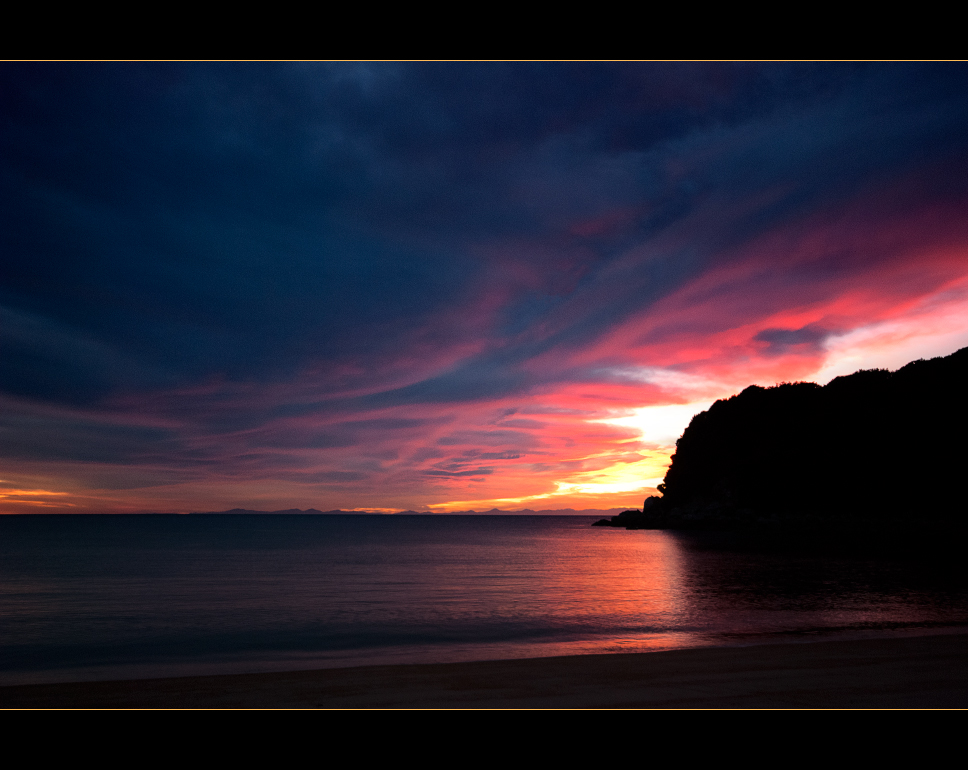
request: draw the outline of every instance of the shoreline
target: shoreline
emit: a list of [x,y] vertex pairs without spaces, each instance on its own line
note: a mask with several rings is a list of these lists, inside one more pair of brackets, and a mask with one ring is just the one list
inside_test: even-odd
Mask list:
[[968,633],[908,637],[724,647],[454,663],[382,665],[252,674],[230,674],[153,679],[0,686],[0,708],[268,708],[391,709],[640,708],[968,708]]

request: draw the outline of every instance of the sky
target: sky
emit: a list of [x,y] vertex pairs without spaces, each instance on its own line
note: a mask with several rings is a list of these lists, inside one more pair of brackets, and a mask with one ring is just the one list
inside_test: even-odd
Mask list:
[[694,414],[752,384],[828,380],[864,368],[897,368],[912,360],[950,354],[968,344],[968,69],[965,63],[522,62],[6,63],[0,73],[0,512],[111,512],[310,508],[392,512],[639,507],[663,477],[677,438]]

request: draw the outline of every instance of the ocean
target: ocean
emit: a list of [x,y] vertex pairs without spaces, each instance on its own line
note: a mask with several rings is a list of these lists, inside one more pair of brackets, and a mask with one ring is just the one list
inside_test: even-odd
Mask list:
[[592,528],[594,518],[558,516],[347,515],[37,515],[0,517],[0,684],[13,684],[288,670],[394,663],[423,663],[639,651],[951,632],[968,628],[968,581],[965,570],[942,559],[838,555],[723,547],[719,535]]

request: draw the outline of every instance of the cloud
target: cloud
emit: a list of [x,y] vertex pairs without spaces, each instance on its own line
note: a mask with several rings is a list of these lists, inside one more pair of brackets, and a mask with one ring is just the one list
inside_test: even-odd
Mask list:
[[814,324],[809,324],[798,329],[767,328],[759,332],[753,337],[754,341],[767,343],[763,353],[767,355],[780,355],[786,353],[792,349],[801,348],[806,350],[819,351],[823,349],[822,343],[830,335],[829,331]]
[[424,475],[429,476],[456,477],[461,477],[489,475],[494,472],[494,468],[478,468],[473,470],[457,471],[431,470],[422,471]]
[[[464,483],[502,500],[608,488],[639,494],[623,458],[675,433],[656,417],[757,384],[838,373],[844,366],[959,345],[964,318],[952,293],[965,276],[968,88],[964,63],[13,63],[2,69],[0,212],[5,277],[0,292],[0,393],[6,397],[0,451],[37,489],[117,489],[103,498],[120,507],[151,501],[231,498],[287,507],[414,507],[459,498]],[[650,454],[643,478],[659,478],[662,462]]]

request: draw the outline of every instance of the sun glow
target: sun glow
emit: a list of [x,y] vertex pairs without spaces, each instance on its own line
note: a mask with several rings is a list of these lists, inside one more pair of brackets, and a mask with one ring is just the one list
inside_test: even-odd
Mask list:
[[695,415],[709,408],[714,401],[710,400],[681,404],[672,404],[642,407],[631,410],[631,414],[619,417],[601,419],[594,421],[638,430],[641,434],[641,441],[645,446],[660,447],[674,447],[677,440]]
[[[530,507],[537,504],[559,507],[598,507],[602,505],[619,507],[629,505],[627,499],[631,494],[639,505],[638,498],[648,495],[663,478],[669,463],[669,451],[651,449],[640,451],[637,455],[640,459],[630,462],[611,463],[603,467],[571,473],[564,478],[553,482],[555,489],[544,493],[512,497],[453,501],[427,506],[434,511],[476,510],[482,508]],[[605,455],[583,458],[590,466],[603,459]],[[609,500],[612,495],[617,499]]]

